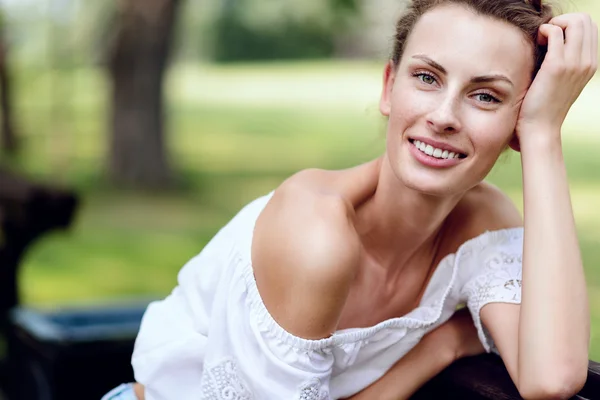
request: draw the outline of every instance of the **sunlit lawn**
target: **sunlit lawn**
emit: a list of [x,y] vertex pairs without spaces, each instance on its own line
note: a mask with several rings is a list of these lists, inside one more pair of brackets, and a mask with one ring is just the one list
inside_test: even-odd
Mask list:
[[[108,91],[101,74],[90,70],[79,71],[65,78],[32,71],[20,73],[18,99],[21,128],[25,136],[25,153],[17,162],[20,168],[35,176],[75,187],[81,192],[82,204],[71,232],[51,234],[33,247],[24,261],[21,278],[24,302],[40,306],[53,306],[58,304],[107,301],[140,296],[148,297],[165,296],[175,284],[177,272],[243,204],[271,190],[293,172],[307,167],[342,168],[371,159],[383,150],[384,124],[377,112],[380,72],[378,65],[368,63],[327,62],[322,63],[250,65],[230,67],[186,66],[174,69],[169,80],[170,126],[169,146],[181,189],[178,193],[148,194],[116,191],[105,183],[102,173],[106,144],[105,100]],[[600,147],[599,126],[592,125],[600,90],[596,84],[583,95],[565,130],[566,155],[572,186],[572,194],[588,279],[593,323],[592,358],[600,359],[600,277],[596,264],[600,262],[600,159],[595,152]],[[519,158],[508,154],[498,163],[488,180],[502,186],[521,208],[521,180]],[[53,97],[61,105],[48,110],[52,85],[60,90]]]

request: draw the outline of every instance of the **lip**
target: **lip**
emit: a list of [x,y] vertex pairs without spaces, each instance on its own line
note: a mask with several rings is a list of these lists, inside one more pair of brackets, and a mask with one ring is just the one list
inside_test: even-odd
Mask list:
[[459,158],[445,159],[439,159],[428,155],[420,151],[413,143],[407,142],[409,147],[409,151],[418,162],[428,167],[435,168],[448,168],[456,165],[460,163],[463,159]]
[[442,149],[440,150],[445,150],[467,156],[467,153],[457,148],[445,143],[436,141],[432,139],[421,137],[410,137],[409,140],[412,141],[418,140],[419,141],[432,146],[432,147]]

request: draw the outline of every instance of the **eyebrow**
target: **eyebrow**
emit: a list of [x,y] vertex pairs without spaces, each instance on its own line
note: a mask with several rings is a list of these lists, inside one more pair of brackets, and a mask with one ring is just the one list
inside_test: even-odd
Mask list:
[[415,58],[425,62],[442,73],[445,74],[447,73],[446,69],[438,63],[434,61],[430,58],[426,56],[422,55],[414,55],[413,58]]
[[499,74],[495,74],[491,75],[487,75],[475,77],[471,79],[471,82],[476,83],[487,83],[495,81],[502,81],[506,82],[512,86],[514,87],[514,85],[510,79],[503,75]]
[[[489,75],[486,75],[474,77],[471,80],[472,83],[488,83],[496,81],[503,81],[509,84],[514,87],[513,82],[507,77],[503,75],[499,74],[493,74]],[[446,69],[441,65],[430,58],[424,55],[414,55],[413,58],[423,61],[439,71],[443,74],[447,74]]]

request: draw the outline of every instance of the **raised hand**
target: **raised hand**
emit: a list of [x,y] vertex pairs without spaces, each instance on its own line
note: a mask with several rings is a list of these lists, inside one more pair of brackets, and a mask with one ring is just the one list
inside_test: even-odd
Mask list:
[[540,27],[538,35],[538,44],[548,46],[548,50],[540,70],[531,85],[522,103],[516,129],[517,134],[521,142],[532,135],[556,135],[559,139],[561,127],[570,108],[588,82],[593,76],[597,68],[598,48],[598,28],[589,15],[581,13],[560,15]]
[[589,309],[586,291],[585,276],[571,202],[561,139],[561,128],[568,111],[597,69],[598,26],[585,14],[567,14],[555,18],[540,28],[538,36],[539,44],[548,44],[548,52],[522,103],[516,129],[520,144],[523,181],[524,230],[522,278],[522,298],[518,314],[518,327],[514,322],[517,317],[511,317],[512,323],[503,324],[501,315],[489,308],[487,317],[482,316],[519,391],[524,398],[570,398],[583,387],[587,374],[589,347]]

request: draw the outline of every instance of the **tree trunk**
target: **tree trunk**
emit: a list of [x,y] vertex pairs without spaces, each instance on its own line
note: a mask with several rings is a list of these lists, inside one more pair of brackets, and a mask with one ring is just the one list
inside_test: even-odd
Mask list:
[[11,82],[8,70],[7,59],[7,55],[8,51],[4,31],[4,24],[2,20],[0,23],[0,106],[1,114],[0,135],[1,139],[0,141],[1,151],[8,154],[14,154],[17,150],[17,141],[13,125],[13,112],[11,98]]
[[120,0],[118,4],[118,31],[113,45],[109,68],[112,80],[112,134],[110,146],[109,170],[112,181],[117,184],[129,187],[148,189],[164,188],[170,184],[171,176],[166,150],[164,133],[165,121],[163,86],[165,71],[171,47],[177,8],[180,0]]

